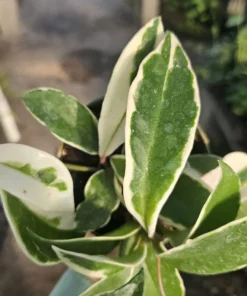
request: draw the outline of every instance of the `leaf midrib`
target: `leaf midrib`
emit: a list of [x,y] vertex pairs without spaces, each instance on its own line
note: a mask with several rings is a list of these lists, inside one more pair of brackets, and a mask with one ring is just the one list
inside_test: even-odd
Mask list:
[[[156,133],[157,130],[159,125],[161,114],[161,107],[165,99],[164,96],[164,92],[167,84],[167,80],[169,75],[170,69],[174,68],[173,67],[173,62],[171,67],[169,69],[170,62],[175,52],[175,47],[172,55],[172,40],[171,42],[171,46],[169,60],[166,73],[164,79],[164,85],[162,91],[162,98],[158,107],[156,113],[159,115],[154,117],[158,119],[156,119],[153,125],[154,125],[153,132],[151,132],[150,143],[149,147],[147,151],[147,160],[149,159],[150,159],[150,155],[153,147],[155,143]],[[148,181],[147,183],[149,168],[146,174],[145,172],[142,183],[142,188],[144,188],[143,193],[141,195],[146,201],[144,193],[147,191],[145,189],[148,183]],[[145,221],[146,226],[148,226],[148,220],[147,213],[150,211],[147,211],[147,204],[145,201],[144,206],[144,211]],[[162,54],[162,47],[159,53],[158,52],[164,61],[164,58]],[[149,167],[149,162],[147,161],[147,168]]]

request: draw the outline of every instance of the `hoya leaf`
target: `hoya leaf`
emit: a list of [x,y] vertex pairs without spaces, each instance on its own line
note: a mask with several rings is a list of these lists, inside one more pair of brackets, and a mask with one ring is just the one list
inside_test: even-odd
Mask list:
[[246,199],[247,197],[247,153],[241,152],[232,152],[224,157],[224,162],[226,162],[239,176],[241,184],[241,199]]
[[135,223],[131,222],[124,225],[118,229],[103,236],[85,237],[76,238],[68,239],[59,239],[42,237],[30,230],[30,234],[32,238],[34,243],[39,246],[39,250],[43,253],[48,254],[50,258],[58,258],[52,247],[52,245],[66,250],[75,252],[79,252],[90,255],[106,255],[120,242],[126,240],[131,237],[137,234],[141,227]]
[[124,268],[133,268],[138,266],[145,260],[146,254],[146,245],[143,243],[141,243],[138,248],[128,255],[123,257],[114,258],[110,258],[105,256],[99,256],[101,255],[96,256],[73,252],[64,250],[57,247],[53,246],[53,248],[60,260],[74,270],[82,274],[96,278],[102,278],[109,275],[119,271]]
[[51,256],[49,252],[41,248],[40,244],[34,241],[33,237],[30,233],[29,229],[36,234],[47,238],[57,240],[55,239],[64,240],[74,238],[80,235],[70,230],[62,230],[58,229],[51,225],[47,223],[47,220],[31,210],[25,203],[18,198],[4,191],[1,192],[3,208],[10,226],[12,230],[17,242],[25,254],[33,261],[37,264],[42,265],[52,265],[57,263],[60,261],[56,255]]
[[137,73],[140,64],[145,57],[157,46],[164,36],[164,31],[161,18],[160,17],[152,20],[139,31],[136,34],[127,45],[121,55],[113,71],[111,79],[108,86],[106,94],[104,99],[98,128],[99,132],[99,152],[100,156],[108,156],[118,148],[124,141],[125,116],[128,96],[129,88]]
[[189,172],[193,172],[195,176],[200,177],[212,170],[218,167],[218,160],[222,158],[220,157],[215,155],[209,154],[194,154],[196,155],[191,155],[188,159],[187,165],[186,166],[186,170],[189,170]]
[[165,259],[158,257],[158,255],[154,249],[151,243],[149,243],[148,248],[146,260],[144,266],[144,291],[143,296],[150,296],[148,295],[157,296],[163,295],[170,296],[181,296],[185,295],[185,291],[182,279],[179,274],[177,270],[172,266],[167,263]]
[[143,295],[144,287],[144,277],[143,270],[141,269],[138,274],[134,277],[125,285],[117,290],[116,291],[102,294],[102,296],[141,296]]
[[190,240],[183,245],[170,250],[162,254],[161,257],[165,259],[167,263],[177,268],[182,271],[195,274],[208,275],[219,274],[241,269],[247,265],[247,254],[246,250],[247,240],[247,218],[244,218],[230,223],[211,232],[205,234],[193,240]]
[[113,155],[111,158],[110,162],[115,174],[119,181],[120,182],[123,184],[124,177],[125,171],[125,156],[123,155]]
[[[207,199],[210,194],[209,187],[197,178],[193,176],[190,172],[187,171],[181,175],[171,195],[163,208],[161,212],[160,218],[168,225],[174,226],[179,229],[184,229],[190,227],[194,225],[199,215],[201,210]],[[119,180],[123,181],[124,174],[125,170],[125,155],[114,155],[111,159],[111,163],[115,173]],[[119,187],[116,188],[120,191]],[[186,189],[190,188],[189,191]]]
[[185,230],[172,233],[170,236],[171,241],[173,245],[179,245],[183,242],[188,238],[197,236],[215,229],[223,225],[232,221],[236,218],[239,209],[240,199],[240,194],[239,179],[236,173],[226,164],[221,161],[219,161],[220,166],[222,171],[222,175],[219,181],[217,186],[213,192],[212,192],[204,205],[196,222],[194,226]]
[[64,92],[54,89],[45,88],[35,89],[24,94],[22,98],[27,108],[36,119],[42,124],[48,127],[54,136],[63,142],[68,144],[71,146],[90,154],[98,154],[98,141],[97,120],[89,108],[81,104],[73,97],[64,93]]
[[70,229],[75,228],[74,215],[74,207],[73,184],[71,176],[68,170],[63,163],[51,155],[47,153],[28,146],[17,144],[2,144],[0,147],[0,188],[23,201],[26,206],[38,215],[42,217],[46,222],[63,229]]
[[136,270],[140,270],[139,269],[133,268],[124,268],[119,271],[104,278],[100,280],[90,287],[83,293],[79,296],[91,296],[102,295],[104,293],[110,293],[115,291],[127,283],[135,276],[136,272]]
[[158,48],[154,51],[142,62],[137,76],[130,89],[126,119],[126,140],[125,144],[126,160],[126,172],[124,180],[124,196],[126,205],[129,211],[148,232],[150,237],[154,235],[157,220],[161,210],[172,191],[185,165],[192,148],[199,116],[200,104],[197,81],[188,59],[178,40],[173,34],[168,32]]
[[[247,181],[247,173],[246,175],[245,171],[247,168],[247,154],[243,152],[232,152],[223,157],[223,162],[225,163],[231,167],[235,173],[238,173],[240,178],[242,187],[241,191],[241,195],[242,197],[247,196],[247,186],[244,186]],[[216,184],[216,180],[219,178],[221,171],[219,166],[214,169],[203,174],[202,179],[205,182],[211,187],[214,188]]]
[[161,212],[160,218],[168,225],[170,225],[182,230],[186,228],[192,227],[196,222],[203,207],[206,201],[210,194],[210,190],[207,185],[206,185],[198,179],[184,172],[180,177],[173,191],[168,200],[165,204]]
[[222,171],[222,175],[220,180],[215,190],[212,192],[204,206],[196,223],[192,230],[190,236],[195,235],[197,236],[215,229],[229,222],[233,221],[236,217],[238,212],[240,201],[240,184],[239,179],[236,173],[226,164],[220,161],[219,160],[219,164]]
[[99,171],[92,175],[88,181],[86,185],[84,190],[85,200],[78,206],[75,218],[77,222],[77,229],[83,232],[97,229],[102,227],[108,223],[110,219],[112,213],[118,208],[119,204],[119,199],[115,190],[114,183],[114,174],[112,168],[107,168],[109,169]]
[[138,242],[139,238],[138,233],[136,234],[131,236],[127,239],[120,242],[119,253],[119,255],[120,257],[125,256],[131,253],[135,247]]

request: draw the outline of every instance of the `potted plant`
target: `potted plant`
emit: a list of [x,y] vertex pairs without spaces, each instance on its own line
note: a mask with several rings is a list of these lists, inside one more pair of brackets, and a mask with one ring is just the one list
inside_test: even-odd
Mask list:
[[[103,103],[99,121],[96,115],[98,104],[88,107],[82,105],[74,98],[58,90],[42,88],[24,94],[23,100],[28,110],[59,139],[67,146],[60,150],[60,157],[64,162],[42,151],[22,145],[6,144],[0,146],[0,185],[4,210],[17,241],[26,255],[39,265],[51,265],[62,262],[81,275],[98,280],[85,291],[81,290],[80,295],[153,295],[180,296],[186,293],[179,271],[202,275],[223,273],[242,268],[247,264],[247,219],[245,215],[245,189],[247,163],[245,154],[233,153],[222,159],[213,155],[190,155],[198,128],[198,120],[200,112],[200,101],[197,81],[190,62],[179,41],[173,33],[164,31],[160,17],[152,20],[136,34],[123,51],[114,69]],[[112,223],[114,214],[122,218],[119,224]],[[78,162],[67,163],[72,152]],[[77,173],[81,174],[79,187],[74,181]],[[111,232],[106,230],[110,224]]]

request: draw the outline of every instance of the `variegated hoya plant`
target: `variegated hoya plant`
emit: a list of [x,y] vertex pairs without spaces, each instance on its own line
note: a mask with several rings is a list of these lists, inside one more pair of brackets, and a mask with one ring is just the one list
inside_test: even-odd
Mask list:
[[199,126],[200,102],[197,81],[190,62],[179,41],[173,33],[164,31],[160,17],[152,20],[135,35],[123,51],[114,69],[99,116],[100,101],[85,107],[74,98],[58,90],[41,88],[24,94],[23,101],[26,107],[37,120],[48,128],[63,144],[59,152],[60,160],[44,152],[24,145],[4,144],[0,146],[0,183],[2,203],[7,218],[18,244],[29,258],[40,265],[52,265],[62,262],[81,274],[99,280],[82,293],[83,296],[108,295],[143,296],[185,296],[185,289],[179,271],[200,275],[212,275],[237,270],[247,265],[247,155],[241,152],[231,153],[222,159],[210,154],[190,155]]

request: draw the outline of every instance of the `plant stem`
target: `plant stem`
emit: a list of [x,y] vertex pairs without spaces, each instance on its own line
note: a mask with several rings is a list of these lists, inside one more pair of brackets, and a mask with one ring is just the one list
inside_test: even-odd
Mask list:
[[158,275],[156,276],[158,276],[159,288],[160,291],[162,296],[166,296],[163,286],[162,280],[161,269],[161,258],[159,257],[157,257],[157,271]]
[[100,165],[105,165],[106,163],[107,158],[104,156],[100,158]]

